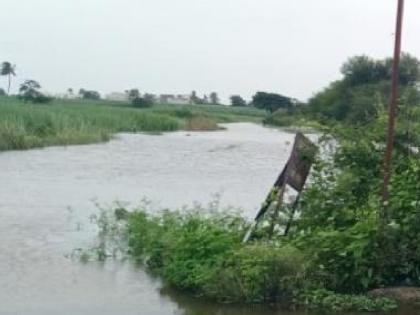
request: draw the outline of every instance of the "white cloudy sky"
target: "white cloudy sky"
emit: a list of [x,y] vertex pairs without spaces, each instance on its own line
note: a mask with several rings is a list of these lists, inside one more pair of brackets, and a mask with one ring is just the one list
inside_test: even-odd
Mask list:
[[[61,92],[70,87],[96,89],[104,93],[138,87],[143,91],[158,93],[189,93],[192,89],[204,94],[216,90],[225,98],[232,94],[242,94],[248,98],[257,90],[271,91],[305,99],[339,76],[339,67],[347,57],[357,54],[368,54],[375,57],[389,56],[392,52],[396,5],[397,0],[0,0],[0,31],[0,61],[7,60],[17,64],[18,72],[14,87],[23,80],[29,78],[39,80],[45,89],[52,92]],[[420,0],[406,0],[406,16],[403,45],[405,50],[420,57]],[[1,78],[0,85],[5,85],[5,79]]]

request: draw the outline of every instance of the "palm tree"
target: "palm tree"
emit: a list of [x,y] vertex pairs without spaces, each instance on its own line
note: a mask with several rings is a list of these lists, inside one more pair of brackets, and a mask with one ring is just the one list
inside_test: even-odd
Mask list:
[[10,94],[11,78],[12,74],[14,77],[16,74],[15,72],[16,66],[11,64],[10,62],[3,62],[1,68],[0,75],[4,76],[8,76],[8,85],[7,94]]

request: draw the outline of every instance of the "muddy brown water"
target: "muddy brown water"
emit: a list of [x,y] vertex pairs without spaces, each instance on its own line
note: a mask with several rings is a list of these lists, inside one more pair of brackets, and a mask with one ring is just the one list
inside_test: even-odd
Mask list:
[[[299,315],[303,314],[286,312],[267,306],[222,305],[173,290],[163,288],[162,283],[128,261],[114,261],[82,263],[67,256],[76,248],[88,248],[97,232],[89,217],[97,211],[95,201],[106,207],[116,200],[130,206],[136,206],[145,196],[150,200],[152,209],[167,207],[174,208],[195,202],[209,203],[218,195],[223,206],[231,205],[243,208],[245,216],[252,217],[287,159],[294,136],[289,133],[252,124],[227,124],[227,130],[215,132],[178,132],[161,135],[121,134],[108,143],[82,146],[56,147],[26,151],[0,153],[0,314],[75,314],[208,315],[212,314],[225,315]],[[403,310],[398,315],[413,315],[419,313]]]

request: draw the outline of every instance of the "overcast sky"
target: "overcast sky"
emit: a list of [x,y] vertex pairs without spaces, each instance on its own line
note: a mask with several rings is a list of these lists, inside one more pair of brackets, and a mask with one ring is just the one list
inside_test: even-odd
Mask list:
[[[14,90],[23,79],[36,79],[50,92],[64,92],[68,87],[95,89],[103,93],[137,87],[143,92],[162,93],[189,93],[194,89],[200,94],[216,91],[225,98],[232,94],[240,94],[248,98],[257,90],[271,91],[305,99],[338,77],[340,65],[351,55],[366,54],[376,57],[384,57],[392,54],[397,0],[0,0],[1,17],[0,22],[0,61],[7,60],[17,65],[18,76],[14,82]],[[406,15],[403,43],[404,50],[420,57],[420,0],[406,0]],[[6,79],[1,77],[0,86],[6,86]]]

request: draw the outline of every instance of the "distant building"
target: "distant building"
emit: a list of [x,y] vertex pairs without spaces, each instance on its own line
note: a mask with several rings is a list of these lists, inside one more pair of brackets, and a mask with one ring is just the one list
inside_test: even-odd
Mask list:
[[115,101],[128,101],[129,99],[127,93],[117,92],[114,92],[107,94],[105,97],[106,100]]
[[191,99],[189,95],[184,95],[180,94],[176,95],[170,94],[161,94],[159,98],[159,102],[162,104],[171,104],[178,105],[191,104]]

